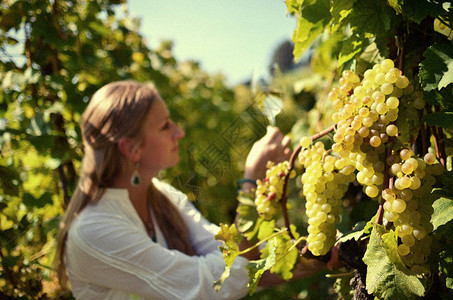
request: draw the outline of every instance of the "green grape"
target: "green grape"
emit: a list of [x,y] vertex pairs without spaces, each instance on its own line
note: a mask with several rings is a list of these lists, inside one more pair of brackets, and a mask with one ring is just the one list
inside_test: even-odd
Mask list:
[[395,84],[398,88],[403,89],[404,89],[409,85],[409,81],[407,77],[403,75],[401,76],[399,76],[396,81]]
[[392,124],[391,124],[386,127],[386,132],[388,136],[392,136],[392,137],[397,135],[398,133],[398,127],[396,125]]
[[266,165],[267,168],[266,173],[266,177],[262,180],[257,180],[257,187],[255,193],[255,202],[257,211],[263,218],[268,220],[274,217],[278,210],[278,202],[281,198],[283,190],[284,181],[286,176],[289,172],[288,168],[289,164],[288,160],[275,165],[274,163],[270,162]]
[[382,69],[383,72],[387,72],[391,69],[394,68],[394,64],[392,60],[390,59],[386,59],[382,61],[380,65]]
[[391,83],[386,82],[381,85],[381,92],[386,95],[390,95],[393,91],[393,84]]
[[378,147],[381,143],[381,141],[380,137],[376,136],[374,136],[370,138],[370,145],[374,147]]
[[399,101],[397,97],[392,96],[390,97],[386,100],[386,103],[389,109],[394,109],[398,107],[399,105]]
[[426,164],[431,165],[435,163],[437,159],[435,155],[431,153],[427,153],[424,157],[424,162],[425,160]]

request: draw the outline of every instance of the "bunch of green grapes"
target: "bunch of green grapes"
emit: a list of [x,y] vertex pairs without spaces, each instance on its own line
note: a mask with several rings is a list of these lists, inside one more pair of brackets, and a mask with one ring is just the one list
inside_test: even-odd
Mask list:
[[[422,273],[431,242],[429,235],[433,228],[429,221],[432,213],[431,196],[432,187],[436,180],[434,176],[441,174],[444,167],[436,161],[436,157],[431,153],[426,154],[423,159],[418,157],[410,150],[405,148],[387,157],[385,144],[390,140],[398,139],[397,145],[408,144],[418,132],[410,129],[416,127],[419,118],[417,111],[424,108],[423,94],[419,91],[414,92],[414,88],[398,68],[395,68],[393,61],[386,59],[365,72],[362,82],[351,70],[343,72],[339,88],[334,88],[329,95],[335,111],[332,117],[337,126],[332,149],[342,158],[349,158],[354,163],[357,181],[364,187],[365,194],[378,200],[380,195],[384,200],[384,223],[389,226],[394,225],[398,233],[398,253],[404,262],[413,272]],[[390,187],[382,191],[386,169],[390,170],[392,178]]]
[[402,75],[400,70],[394,67],[394,62],[387,58],[381,63],[374,65],[372,69],[365,71],[363,80],[361,82],[356,74],[350,71],[344,71],[339,82],[342,87],[332,90],[328,97],[333,102],[333,106],[336,111],[333,115],[333,119],[337,124],[337,128],[332,149],[342,157],[349,157],[356,162],[357,174],[357,179],[364,187],[364,191],[369,197],[374,198],[378,196],[383,184],[385,166],[383,162],[385,149],[384,145],[390,137],[398,135],[398,128],[395,123],[398,117],[400,99],[405,93],[410,94],[413,90],[406,76]]
[[431,153],[427,153],[423,159],[417,157],[408,149],[402,149],[392,165],[391,170],[396,179],[392,188],[385,189],[382,194],[383,198],[387,201],[384,204],[384,223],[393,223],[396,229],[399,238],[398,253],[405,264],[415,273],[423,273],[425,266],[425,261],[430,252],[431,239],[428,234],[432,231],[432,225],[430,222],[431,215],[433,211],[431,204],[431,193],[432,187],[436,180],[434,176],[440,175],[443,171],[443,166],[437,162],[435,155]]
[[[279,203],[278,203],[282,196],[283,189],[285,178],[289,172],[288,168],[290,163],[286,161],[276,164],[270,161],[266,164],[266,177],[262,180],[257,180],[257,187],[255,193],[255,202],[257,211],[264,219],[269,220],[273,218],[277,212]],[[295,171],[290,173],[290,178],[295,178]]]
[[342,211],[342,199],[348,187],[349,183],[355,179],[354,171],[355,169],[350,159],[336,157],[328,154],[322,142],[318,142],[311,146],[309,138],[304,137],[300,142],[302,149],[298,157],[299,163],[305,169],[301,179],[303,186],[303,193],[306,199],[306,213],[308,217],[308,235],[307,240],[308,248],[313,254],[317,256],[326,254],[334,244],[336,239],[336,226],[339,221],[339,216]]

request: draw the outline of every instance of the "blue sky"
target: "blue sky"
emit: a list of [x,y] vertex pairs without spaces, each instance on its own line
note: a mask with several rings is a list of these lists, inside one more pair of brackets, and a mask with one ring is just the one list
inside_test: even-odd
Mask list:
[[168,39],[174,42],[173,53],[178,60],[192,59],[200,62],[203,69],[211,73],[221,72],[226,76],[230,84],[235,84],[250,78],[255,69],[260,74],[266,74],[273,52],[278,45],[285,40],[290,39],[296,26],[296,20],[292,17],[286,15],[286,8],[284,0],[140,0],[128,0],[131,15],[141,18],[141,33],[148,39],[150,48],[154,48],[163,40]]

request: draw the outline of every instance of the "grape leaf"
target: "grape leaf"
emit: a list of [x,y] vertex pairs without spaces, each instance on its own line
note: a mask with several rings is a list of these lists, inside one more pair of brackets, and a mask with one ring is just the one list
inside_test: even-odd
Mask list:
[[441,226],[446,224],[452,220],[453,218],[453,201],[452,199],[444,198],[440,198],[433,203],[434,212],[432,216],[431,221],[435,230]]
[[308,3],[304,3],[304,5],[301,18],[299,18],[298,23],[293,35],[294,49],[293,54],[295,59],[298,60],[302,54],[307,48],[324,30],[331,18],[328,0],[320,0],[316,1],[311,1]]
[[249,293],[250,295],[254,293],[258,285],[260,279],[264,272],[271,269],[275,265],[276,259],[276,241],[275,243],[276,238],[272,238],[267,244],[265,249],[267,249],[267,257],[254,261],[250,261],[246,266],[249,271]]
[[453,112],[437,112],[424,116],[423,120],[427,122],[428,125],[441,127],[446,128],[453,128]]
[[410,299],[414,299],[423,295],[425,291],[423,284],[416,276],[407,274],[407,269],[401,267],[402,263],[397,253],[397,238],[394,232],[385,233],[385,228],[380,225],[375,225],[372,231],[366,253],[365,254],[363,260],[368,267],[367,270],[366,287],[368,292],[373,294],[380,299],[400,299],[405,300]]
[[[291,239],[288,234],[284,234],[279,236],[275,238],[275,249],[276,261],[274,265],[270,270],[273,273],[279,274],[279,276],[285,280],[290,280],[293,276],[292,270],[299,256],[299,252],[293,245]],[[296,231],[294,225],[292,225],[291,230],[294,234],[295,239],[299,239],[299,235]],[[288,250],[292,247],[291,251]]]
[[340,52],[338,60],[338,66],[340,66],[352,59],[358,54],[361,53],[364,47],[364,40],[360,38],[355,35],[352,35],[352,36],[342,42],[342,46]]
[[235,223],[230,226],[226,224],[220,224],[220,230],[215,236],[216,239],[222,242],[223,245],[219,247],[223,254],[223,257],[225,261],[225,269],[218,281],[214,282],[213,286],[216,291],[220,290],[224,281],[229,277],[230,273],[231,267],[234,261],[239,254],[239,244],[242,239],[242,237],[237,230]]
[[451,289],[453,289],[453,284],[452,286],[453,280],[453,247],[451,244],[447,244],[446,249],[440,252],[439,255],[439,271],[446,275],[447,277],[447,286]]
[[353,32],[367,37],[367,34],[384,33],[390,30],[390,18],[387,12],[384,8],[380,1],[362,1],[364,0],[355,2],[352,13],[350,17],[350,23],[353,28]]
[[428,92],[424,91],[424,97],[425,101],[431,104],[436,105],[440,105],[443,107],[444,111],[453,111],[453,84],[452,84],[447,87],[440,90],[432,90]]
[[419,72],[420,81],[424,91],[439,90],[447,86],[453,82],[453,48],[451,43],[444,43],[442,44],[435,44],[427,49],[424,54],[425,59],[420,64],[420,74]]
[[342,0],[338,1],[332,1],[331,5],[330,12],[332,16],[332,26],[340,25],[350,14],[352,11],[353,4],[357,1],[355,0]]
[[263,221],[260,225],[258,234],[258,238],[259,240],[263,240],[270,236],[270,235],[274,233],[275,225],[275,220],[271,220],[269,221],[263,220]]
[[236,220],[236,224],[239,232],[243,233],[243,234],[249,241],[256,240],[259,228],[263,219],[259,217],[258,213],[257,213],[255,204],[250,198],[243,196],[239,195],[238,198],[239,204],[236,210],[237,214]]
[[337,244],[341,242],[345,242],[349,240],[353,239],[357,241],[364,235],[369,235],[373,226],[376,217],[373,217],[373,219],[367,222],[362,221],[356,224],[351,231],[347,232],[340,237],[336,243]]
[[409,18],[412,21],[419,23],[423,20],[428,16],[436,17],[441,14],[446,12],[445,11],[442,6],[442,1],[409,1],[405,0],[404,3],[404,11],[405,17]]
[[284,2],[286,3],[288,13],[292,14],[296,14],[299,12],[301,4],[303,3],[303,0],[288,0]]
[[403,1],[404,0],[388,0],[389,5],[394,8],[397,14],[401,14],[403,11],[402,7]]

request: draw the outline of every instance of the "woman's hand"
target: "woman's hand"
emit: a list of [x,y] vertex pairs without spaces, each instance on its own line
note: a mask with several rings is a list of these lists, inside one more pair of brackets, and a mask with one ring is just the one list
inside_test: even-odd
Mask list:
[[288,160],[292,152],[290,148],[290,138],[282,134],[277,127],[268,126],[267,129],[266,135],[256,142],[254,144],[248,155],[245,166],[244,178],[247,178],[255,180],[264,178],[266,171],[266,165],[268,161],[272,161],[276,163],[286,160]]

